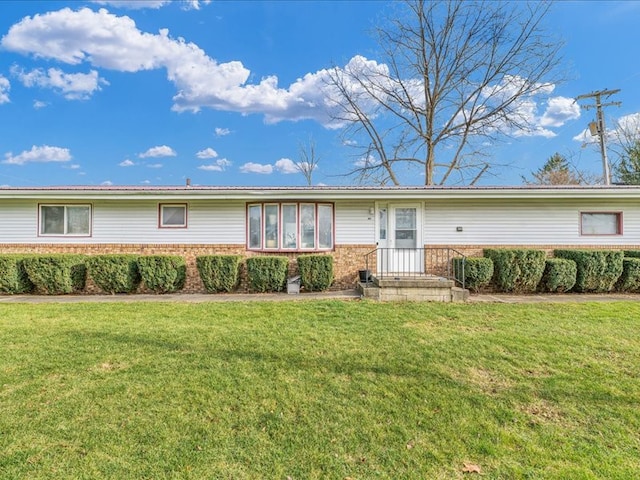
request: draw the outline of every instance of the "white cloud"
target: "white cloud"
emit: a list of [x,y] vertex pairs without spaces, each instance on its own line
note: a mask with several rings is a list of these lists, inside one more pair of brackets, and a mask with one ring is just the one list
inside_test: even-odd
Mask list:
[[63,166],[63,168],[66,168],[72,170],[77,170],[81,168],[82,167],[78,164],[70,164],[72,165]]
[[175,151],[171,147],[164,145],[160,146],[156,146],[148,149],[146,152],[139,154],[139,158],[146,158],[153,157],[151,158],[162,157],[168,157],[177,155]]
[[198,169],[206,171],[225,171],[225,169],[231,165],[230,161],[224,158],[222,159],[218,159],[215,163],[207,165],[202,165],[198,167]]
[[42,101],[36,100],[34,100],[33,107],[33,108],[37,110],[38,109],[44,108],[48,106],[48,103]]
[[[12,26],[1,41],[2,47],[10,51],[76,65],[86,62],[94,67],[126,72],[166,68],[168,79],[175,85],[178,92],[174,97],[174,110],[196,112],[205,107],[218,110],[239,112],[244,114],[257,113],[264,114],[267,122],[273,123],[286,120],[314,119],[327,126],[339,127],[332,122],[329,110],[337,106],[330,99],[333,93],[326,84],[333,70],[322,70],[304,75],[286,88],[278,87],[278,77],[272,75],[263,78],[258,83],[248,84],[251,73],[240,61],[219,63],[204,52],[200,47],[181,38],[172,38],[166,28],[155,34],[140,31],[132,19],[126,16],[118,16],[103,9],[96,12],[88,8],[76,10],[65,8],[60,10],[25,18]],[[357,55],[344,67],[350,69],[387,70],[385,66]],[[216,130],[218,135],[227,134],[227,129]]]
[[223,128],[217,127],[215,129],[215,135],[219,137],[229,135],[231,132],[231,130],[227,128]]
[[[159,69],[166,69],[168,80],[174,84],[177,92],[173,98],[172,110],[196,112],[204,108],[248,114],[263,114],[267,123],[312,119],[329,128],[342,128],[347,120],[336,120],[338,91],[330,85],[330,79],[336,76],[343,79],[349,92],[357,96],[359,105],[365,112],[372,112],[376,103],[360,84],[350,79],[352,75],[378,77],[389,72],[387,65],[356,55],[343,66],[304,74],[288,86],[280,86],[276,75],[263,76],[257,83],[249,83],[253,73],[239,61],[219,63],[197,45],[182,38],[172,38],[166,28],[156,33],[142,32],[130,17],[114,15],[103,8],[96,12],[88,8],[76,10],[65,9],[25,18],[12,26],[1,41],[1,46],[10,51],[76,65],[86,62],[94,67],[126,72]],[[550,129],[577,115],[561,97],[549,101],[544,114],[538,115],[537,97],[552,95],[554,84],[535,84],[536,95],[525,99],[514,107],[514,115],[533,121],[535,128],[517,134],[552,136]],[[481,97],[495,103],[511,94],[528,81],[518,76],[510,76],[482,91]],[[216,135],[221,136],[230,133],[227,128],[215,128]],[[190,6],[198,6],[205,2],[189,1]],[[418,83],[416,79],[408,88],[417,88]]]
[[149,180],[144,180],[139,183],[146,185],[147,185],[151,183],[151,181]]
[[14,157],[11,152],[5,154],[5,160],[1,163],[17,165],[23,165],[27,163],[65,162],[70,161],[72,157],[70,153],[69,149],[45,145],[41,146],[34,146],[28,151],[24,151]]
[[619,118],[616,123],[616,130],[622,132],[626,132],[633,135],[640,135],[640,113],[633,113]]
[[539,122],[540,126],[545,127],[561,127],[568,121],[580,118],[580,107],[574,99],[560,96],[550,98],[547,102],[547,107]]
[[207,148],[205,149],[200,151],[196,153],[197,158],[202,159],[207,159],[214,158],[218,157],[218,153],[214,150],[211,148]]
[[[580,117],[580,109],[573,99],[560,96],[554,97],[548,97],[555,89],[555,85],[547,83],[531,83],[526,79],[519,76],[507,75],[500,82],[485,87],[480,93],[477,100],[478,104],[474,113],[477,118],[524,90],[530,90],[530,94],[520,96],[508,105],[508,114],[509,122],[503,119],[493,117],[486,123],[478,123],[475,127],[475,133],[486,134],[501,133],[511,135],[515,137],[538,136],[549,138],[555,137],[556,133],[547,127],[561,127],[567,122]],[[471,115],[471,111],[458,112],[457,119],[462,122]],[[544,114],[540,115],[539,110],[545,104]]]
[[201,4],[206,5],[210,4],[212,0],[183,0],[183,3],[186,4],[183,8],[187,10],[193,9],[195,10],[199,10]]
[[359,168],[370,167],[379,165],[381,162],[376,158],[373,155],[369,154],[368,156],[357,159],[354,163],[355,166]]
[[105,180],[107,181],[103,181],[100,185],[105,186],[112,186],[113,184],[113,182],[109,180]]
[[[607,142],[611,142],[623,145],[636,138],[640,137],[640,112],[623,116],[612,123],[606,130],[605,136]],[[599,144],[599,135],[592,135],[588,126],[577,135],[572,140],[580,142],[584,145],[587,144]]]
[[273,173],[273,166],[269,164],[263,165],[265,164],[259,164],[251,162],[247,162],[239,168],[242,173],[252,173],[265,174],[269,174]]
[[208,165],[202,165],[198,167],[197,168],[204,171],[223,171],[223,169],[221,166],[214,164],[210,164]]
[[148,164],[146,165],[149,169],[150,168],[158,169],[163,167],[163,164],[159,163],[154,163],[156,164]]
[[282,158],[275,162],[275,170],[281,173],[285,174],[289,174],[300,173],[300,172],[295,162],[290,159],[286,158]]
[[50,88],[64,95],[64,97],[71,100],[88,99],[92,94],[101,89],[99,85],[108,85],[107,81],[99,77],[98,72],[92,69],[88,74],[80,73],[65,73],[61,70],[56,68],[49,68],[46,72],[41,69],[35,69],[30,72],[26,72],[22,69],[14,65],[11,69],[11,73],[18,78],[20,82],[27,87],[32,87],[37,86],[43,88]]
[[589,129],[587,128],[585,129],[584,129],[578,134],[573,137],[572,140],[583,143],[584,144],[594,143],[598,142],[598,137],[596,136],[592,136]]
[[135,164],[134,162],[129,159],[125,159],[125,160],[119,163],[118,165],[122,167],[127,167],[134,166]]
[[10,89],[10,83],[8,79],[1,75],[0,76],[0,104],[7,103],[10,101],[8,93]]

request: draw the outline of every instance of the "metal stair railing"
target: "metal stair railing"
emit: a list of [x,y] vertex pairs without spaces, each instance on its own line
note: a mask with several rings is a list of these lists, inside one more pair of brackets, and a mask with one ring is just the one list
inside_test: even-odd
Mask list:
[[[465,272],[466,256],[457,250],[449,247],[425,247],[421,248],[377,248],[365,255],[365,270],[380,279],[389,278],[414,278],[430,276],[442,277],[454,281],[464,289],[465,285]],[[367,274],[366,283],[370,281]]]

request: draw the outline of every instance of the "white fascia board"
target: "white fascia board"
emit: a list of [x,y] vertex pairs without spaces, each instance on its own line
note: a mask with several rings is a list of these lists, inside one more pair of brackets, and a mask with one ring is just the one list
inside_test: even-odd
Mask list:
[[455,199],[593,199],[640,199],[640,187],[615,186],[611,187],[528,188],[518,187],[392,187],[388,188],[362,187],[329,187],[253,188],[249,187],[233,188],[182,187],[178,188],[137,188],[133,187],[87,188],[70,187],[48,188],[0,188],[0,199],[94,200],[131,200],[142,199],[162,201],[221,200],[263,201],[268,200],[311,200],[315,201],[352,200],[408,200],[419,201]]

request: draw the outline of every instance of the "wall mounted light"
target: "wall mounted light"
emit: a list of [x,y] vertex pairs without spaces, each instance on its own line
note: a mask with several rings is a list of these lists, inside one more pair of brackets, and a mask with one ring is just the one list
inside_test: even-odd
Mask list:
[[457,226],[456,228],[456,232],[461,232],[463,231],[463,227],[461,226]]
[[375,212],[374,207],[370,207],[369,210],[369,215],[372,216],[373,216]]

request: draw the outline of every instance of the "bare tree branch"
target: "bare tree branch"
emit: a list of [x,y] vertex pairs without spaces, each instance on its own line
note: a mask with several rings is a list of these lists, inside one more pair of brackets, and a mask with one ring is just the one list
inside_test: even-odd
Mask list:
[[304,177],[308,186],[312,186],[312,180],[313,172],[317,169],[320,159],[320,158],[316,153],[316,146],[313,138],[309,138],[308,144],[299,144],[299,161],[294,164],[296,168]]
[[[463,176],[474,183],[492,168],[489,160],[469,161],[470,157],[483,154],[483,147],[520,132],[530,132],[533,127],[528,108],[534,96],[551,92],[560,60],[560,43],[552,41],[541,25],[550,7],[548,2],[447,1],[406,0],[402,5],[402,11],[376,30],[385,63],[369,62],[365,59],[349,68],[331,70],[329,84],[337,110],[333,119],[347,126],[343,133],[345,139],[358,139],[359,159],[351,173],[362,179],[374,179],[399,185],[401,171],[408,163],[422,166],[425,185],[450,183],[453,172],[464,172]],[[364,154],[374,156],[365,162]]]

